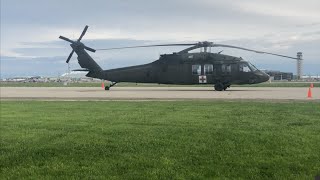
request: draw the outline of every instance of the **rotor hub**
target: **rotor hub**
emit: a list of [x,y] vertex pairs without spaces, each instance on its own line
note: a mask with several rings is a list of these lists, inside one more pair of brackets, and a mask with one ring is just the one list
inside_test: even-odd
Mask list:
[[77,48],[84,47],[84,44],[80,42],[77,41],[69,45],[73,48]]

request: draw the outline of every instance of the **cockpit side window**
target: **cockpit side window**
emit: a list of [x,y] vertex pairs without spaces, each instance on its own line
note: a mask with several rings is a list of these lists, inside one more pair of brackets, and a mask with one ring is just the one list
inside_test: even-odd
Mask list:
[[242,72],[251,72],[251,70],[248,65],[249,64],[243,63],[242,62],[239,66],[239,71]]

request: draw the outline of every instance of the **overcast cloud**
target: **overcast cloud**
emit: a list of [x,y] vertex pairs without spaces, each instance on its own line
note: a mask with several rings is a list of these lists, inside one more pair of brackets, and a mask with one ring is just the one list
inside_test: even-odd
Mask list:
[[[194,42],[206,40],[240,46],[293,56],[299,51],[303,51],[304,59],[304,74],[320,74],[320,0],[284,0],[280,2],[276,0],[239,0],[235,1],[229,0],[169,0],[155,1],[149,0],[123,1],[113,0],[70,1],[64,0],[47,1],[35,0],[22,1],[14,0],[1,0],[1,76],[36,75],[56,75],[64,73],[67,69],[65,61],[71,49],[68,43],[58,39],[59,34],[76,40],[87,23],[90,27],[83,41],[87,45],[94,48],[104,48],[122,46],[174,42]],[[92,55],[102,67],[106,69],[150,62],[157,59],[159,54],[177,51],[182,48],[167,48],[159,48],[141,49],[106,52],[99,51]],[[254,63],[260,68],[296,72],[295,61],[266,55],[255,54],[238,50],[224,49],[223,53],[242,57]],[[79,68],[74,56],[71,62],[72,68]],[[220,48],[213,51],[220,51]]]

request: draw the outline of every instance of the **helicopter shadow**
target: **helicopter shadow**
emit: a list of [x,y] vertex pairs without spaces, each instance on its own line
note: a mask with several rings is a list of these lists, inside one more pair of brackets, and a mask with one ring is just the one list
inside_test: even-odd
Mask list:
[[126,91],[130,92],[134,91],[143,92],[143,91],[148,92],[215,92],[219,93],[228,92],[255,92],[260,91],[262,92],[267,91],[269,90],[255,89],[232,89],[224,91],[218,91],[207,89],[112,89],[109,91]]

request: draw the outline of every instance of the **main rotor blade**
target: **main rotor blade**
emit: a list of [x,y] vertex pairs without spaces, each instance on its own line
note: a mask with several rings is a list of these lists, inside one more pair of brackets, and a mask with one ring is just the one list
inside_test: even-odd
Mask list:
[[84,49],[89,50],[87,51],[95,52],[96,50],[86,46],[84,46]]
[[74,52],[74,50],[72,50],[72,51],[69,55],[66,61],[66,63],[70,63],[69,62]]
[[62,39],[71,43],[73,43],[75,42],[63,36],[59,36],[60,39]]
[[89,26],[87,25],[86,25],[83,31],[78,40],[78,42],[81,41],[81,40],[85,34]]
[[136,46],[120,47],[113,48],[99,49],[96,50],[109,50],[124,49],[139,48],[152,47],[167,46],[190,46],[198,44],[196,43],[186,43],[184,44],[166,44],[150,45]]
[[272,53],[261,51],[254,50],[246,48],[235,46],[230,45],[218,44],[213,44],[212,47],[221,47],[232,48],[239,49],[247,51],[249,51],[262,54],[267,54],[277,56],[288,58],[293,59],[297,59],[299,58],[287,56],[279,54]]

